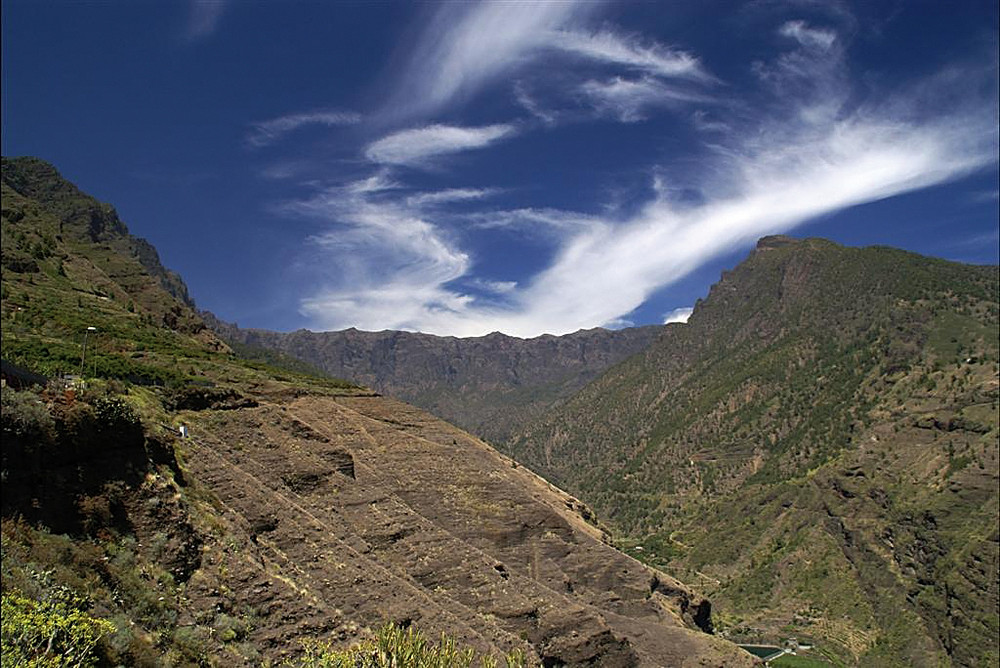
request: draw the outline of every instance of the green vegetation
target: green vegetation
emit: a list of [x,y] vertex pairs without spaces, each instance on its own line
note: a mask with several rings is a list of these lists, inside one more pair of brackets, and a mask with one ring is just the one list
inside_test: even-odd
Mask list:
[[765,242],[748,260],[724,277],[683,327],[675,327],[647,351],[614,368],[512,442],[514,456],[591,504],[617,535],[616,542],[631,555],[676,576],[710,596],[727,632],[743,638],[784,633],[813,636],[841,662],[891,665],[983,662],[996,655],[998,550],[991,540],[997,524],[997,373],[1000,287],[996,267],[969,267],[886,248],[848,249],[820,240]]
[[415,627],[403,628],[390,624],[377,630],[374,638],[345,650],[339,650],[326,643],[315,641],[306,642],[304,655],[288,665],[306,668],[465,668],[476,665],[486,668],[523,668],[526,663],[522,652],[515,650],[498,660],[491,656],[478,657],[473,649],[460,649],[453,638],[442,635],[438,643],[430,643]]
[[333,378],[325,372],[308,363],[281,352],[231,341],[230,345],[237,358],[245,361],[247,365],[259,370],[268,371],[275,376],[303,376],[338,383],[345,387],[351,387],[350,383]]
[[176,398],[195,395],[239,403],[247,386],[281,391],[291,386],[329,394],[356,393],[357,386],[318,373],[291,358],[245,350],[233,351],[205,329],[180,278],[162,267],[151,245],[130,235],[112,208],[84,195],[40,160],[3,158],[2,265],[0,316],[3,359],[53,379],[45,386],[23,391],[2,388],[3,466],[2,584],[3,596],[3,665],[194,665],[223,654],[253,662],[257,651],[243,643],[256,613],[245,607],[211,612],[183,623],[183,590],[200,557],[202,531],[217,518],[199,490],[184,486],[181,451],[175,452]]
[[774,668],[827,668],[831,665],[829,662],[819,659],[803,656],[785,654],[770,662],[770,666]]
[[55,600],[39,601],[4,592],[2,599],[2,653],[0,659],[5,666],[22,666],[35,668],[87,667],[97,665],[96,645],[114,630],[114,626],[106,620],[93,618],[77,608],[68,595]]
[[131,236],[112,208],[81,193],[43,162],[29,158],[3,159],[3,231],[4,264],[0,315],[4,359],[47,376],[69,374],[121,380],[140,385],[180,387],[192,384],[232,383],[268,378],[334,390],[355,388],[353,384],[331,377],[289,356],[245,346],[232,350],[208,331],[195,310],[181,279],[161,265],[154,249],[144,241]]

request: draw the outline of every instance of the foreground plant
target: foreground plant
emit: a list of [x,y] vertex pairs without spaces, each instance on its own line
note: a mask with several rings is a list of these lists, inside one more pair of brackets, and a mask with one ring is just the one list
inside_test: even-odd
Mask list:
[[[317,641],[306,641],[304,655],[293,665],[299,668],[470,668],[478,658],[473,649],[459,649],[455,639],[443,634],[437,644],[431,643],[415,627],[402,628],[393,624],[387,624],[376,631],[375,637],[346,650],[335,649],[328,643]],[[483,668],[522,668],[526,665],[524,653],[516,648],[502,658],[502,665],[493,655],[479,658],[479,665]]]
[[68,600],[37,601],[14,594],[4,594],[2,598],[2,662],[4,666],[39,668],[82,668],[97,665],[97,656],[95,650],[101,639],[114,631],[114,625],[107,620],[94,618],[79,610]]

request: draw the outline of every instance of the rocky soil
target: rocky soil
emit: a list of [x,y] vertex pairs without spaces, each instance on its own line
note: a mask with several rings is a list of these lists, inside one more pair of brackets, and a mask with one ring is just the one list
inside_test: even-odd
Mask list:
[[751,656],[708,634],[710,604],[676,581],[610,548],[584,505],[455,427],[399,402],[379,397],[263,395],[257,407],[183,413],[192,429],[183,454],[188,475],[218,515],[215,534],[186,590],[194,608],[240,610],[255,619],[249,641],[275,658],[295,650],[295,638],[326,635],[348,641],[387,621],[416,625],[432,636],[444,631],[481,650],[503,652],[519,646],[540,665],[662,666],[667,665],[752,665]]

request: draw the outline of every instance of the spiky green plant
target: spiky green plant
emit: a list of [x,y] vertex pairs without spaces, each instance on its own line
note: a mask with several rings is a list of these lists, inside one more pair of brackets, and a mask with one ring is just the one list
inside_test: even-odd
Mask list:
[[[374,637],[346,650],[334,649],[329,642],[310,640],[304,642],[304,654],[295,662],[287,664],[299,668],[471,668],[478,657],[472,648],[460,648],[454,638],[443,633],[436,644],[428,641],[419,630],[413,627],[403,628],[393,624],[387,624],[376,631]],[[524,653],[516,648],[500,659],[504,668],[522,668],[526,665]],[[479,658],[479,665],[483,668],[497,668],[501,665],[495,657],[489,655]]]

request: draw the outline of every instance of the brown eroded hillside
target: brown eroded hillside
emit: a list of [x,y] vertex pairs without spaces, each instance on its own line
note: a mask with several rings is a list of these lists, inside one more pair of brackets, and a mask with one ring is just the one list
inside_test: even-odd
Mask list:
[[210,490],[222,520],[241,537],[233,545],[204,553],[204,570],[217,573],[224,566],[244,584],[212,597],[218,578],[193,576],[190,596],[212,598],[211,605],[254,608],[261,617],[254,641],[265,646],[282,636],[303,634],[305,628],[350,638],[358,627],[379,625],[386,620],[416,625],[433,635],[444,631],[481,650],[523,649],[543,665],[749,665],[748,656],[696,628],[709,623],[709,604],[672,579],[655,572],[606,545],[583,505],[462,431],[407,405],[380,397],[326,397],[278,393],[251,409],[183,413],[194,434],[184,458],[197,487]]

